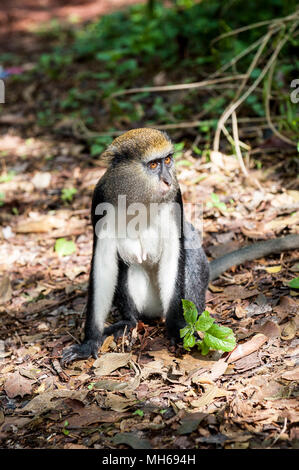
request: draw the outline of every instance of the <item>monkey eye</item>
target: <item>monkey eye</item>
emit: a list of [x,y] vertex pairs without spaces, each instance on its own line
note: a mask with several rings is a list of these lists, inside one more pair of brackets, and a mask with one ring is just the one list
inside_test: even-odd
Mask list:
[[157,161],[153,161],[149,163],[150,170],[151,169],[153,170],[157,168],[158,164],[158,163]]
[[170,155],[166,156],[168,157],[165,157],[164,161],[166,165],[169,165],[170,164],[172,160]]

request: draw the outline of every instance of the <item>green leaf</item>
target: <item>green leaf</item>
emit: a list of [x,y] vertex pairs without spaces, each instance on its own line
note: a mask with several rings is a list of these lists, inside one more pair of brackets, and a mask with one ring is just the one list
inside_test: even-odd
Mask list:
[[297,289],[299,289],[299,277],[292,279],[289,283],[289,287]]
[[180,329],[180,338],[184,338],[182,337],[186,336],[187,333],[190,332],[190,328],[191,327],[187,326],[182,329]]
[[56,241],[54,249],[58,254],[60,256],[66,256],[70,255],[76,251],[76,246],[74,242],[72,241],[68,241],[64,238],[61,238]]
[[188,333],[184,338],[183,344],[184,348],[188,350],[194,346],[196,342],[196,341],[192,333]]
[[229,351],[233,350],[236,345],[236,341],[234,336],[232,335],[225,337],[227,338],[221,339],[216,337],[208,333],[206,333],[203,340],[206,345],[207,346],[211,349],[219,350],[224,351]]
[[210,316],[209,312],[205,310],[199,317],[195,324],[195,329],[198,331],[207,331],[211,327],[214,322],[214,319],[210,317]]
[[219,339],[224,339],[228,336],[234,335],[233,334],[233,332],[230,328],[218,325],[219,324],[214,324],[208,329],[207,333],[212,334],[210,335],[214,336]]
[[77,189],[72,187],[70,188],[63,188],[62,191],[61,199],[66,202],[71,202],[73,198],[73,196],[77,193]]
[[207,355],[210,349],[208,345],[203,341],[201,343],[201,354],[203,355]]
[[184,317],[187,323],[194,324],[196,321],[198,314],[196,307],[193,302],[192,302],[188,300],[182,299],[183,308],[184,312]]

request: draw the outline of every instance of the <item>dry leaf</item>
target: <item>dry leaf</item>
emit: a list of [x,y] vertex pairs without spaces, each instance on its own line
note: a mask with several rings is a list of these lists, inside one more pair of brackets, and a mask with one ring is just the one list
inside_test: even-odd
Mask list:
[[272,230],[276,232],[279,232],[285,228],[299,223],[299,211],[294,214],[286,217],[279,217],[265,224],[265,229],[266,231],[270,231]]
[[257,334],[252,338],[248,341],[242,344],[240,344],[233,350],[228,359],[228,363],[231,363],[236,361],[240,359],[245,356],[246,356],[259,349],[264,343],[268,341],[268,337],[266,335],[262,334]]
[[127,414],[117,412],[113,412],[106,410],[101,409],[98,405],[93,405],[77,410],[75,415],[67,419],[68,423],[68,428],[73,428],[74,429],[78,428],[85,427],[91,424],[103,422],[104,423],[114,423],[127,416]]
[[299,381],[299,367],[297,367],[294,369],[286,372],[280,376],[284,379],[291,381]]
[[132,358],[132,353],[106,353],[96,360],[93,364],[94,372],[96,376],[104,376],[108,375],[112,372],[117,369],[128,365],[128,363]]
[[284,340],[290,340],[294,338],[296,334],[297,329],[296,327],[296,323],[294,319],[291,320],[282,326],[281,337]]
[[113,342],[115,344],[114,340],[114,336],[112,335],[107,337],[106,337],[100,349],[100,352],[103,353],[108,352],[108,351],[112,345]]
[[10,280],[8,276],[6,275],[4,275],[0,282],[0,305],[1,305],[7,302],[11,299],[12,295],[12,289]]
[[232,393],[222,389],[221,389],[214,385],[208,384],[205,386],[205,390],[206,390],[200,398],[192,401],[190,405],[194,407],[199,409],[213,402],[214,398],[226,396]]
[[259,290],[255,289],[250,290],[244,287],[235,285],[231,285],[233,286],[228,286],[224,291],[222,295],[231,300],[246,299],[259,294]]
[[269,273],[277,273],[281,271],[282,267],[283,266],[279,265],[277,266],[273,266],[265,268],[265,270]]
[[113,443],[116,444],[125,444],[133,448],[134,449],[150,449],[152,448],[150,442],[146,439],[141,439],[139,435],[137,433],[129,432],[125,432],[117,434],[113,437]]
[[29,380],[25,378],[17,371],[12,374],[10,374],[5,383],[5,385],[4,389],[6,393],[9,398],[13,398],[17,396],[21,396],[22,397],[27,394],[31,395],[32,391],[32,381]]
[[76,400],[83,401],[87,395],[88,391],[83,390],[77,391],[68,390],[64,389],[65,390],[56,390],[42,393],[31,400],[21,411],[26,411],[31,412],[36,415],[38,415],[52,409],[56,408],[60,400],[59,399],[71,398]]
[[38,219],[28,219],[22,222],[19,222],[16,228],[16,233],[46,233],[50,231],[54,228],[62,227],[65,223],[65,221],[57,217],[49,215],[39,217]]
[[107,396],[105,400],[105,404],[106,408],[113,410],[113,411],[122,412],[131,407],[137,403],[137,399],[128,399],[127,397],[123,397],[112,393],[107,393]]

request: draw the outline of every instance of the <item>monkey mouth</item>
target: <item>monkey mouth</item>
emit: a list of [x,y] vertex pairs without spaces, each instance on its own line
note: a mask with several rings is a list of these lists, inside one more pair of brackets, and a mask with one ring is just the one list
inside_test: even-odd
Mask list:
[[160,188],[162,195],[166,195],[169,191],[170,190],[172,185],[170,184],[172,183],[168,183],[163,180],[160,184]]

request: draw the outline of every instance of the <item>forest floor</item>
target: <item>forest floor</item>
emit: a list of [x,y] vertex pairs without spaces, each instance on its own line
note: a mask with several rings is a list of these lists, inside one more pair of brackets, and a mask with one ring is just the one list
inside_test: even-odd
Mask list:
[[[0,116],[1,209],[0,258],[0,448],[85,448],[108,449],[118,448],[167,449],[221,448],[230,449],[265,448],[299,448],[298,356],[299,352],[298,327],[299,290],[289,288],[289,281],[299,273],[299,251],[288,252],[253,261],[232,269],[211,284],[207,296],[207,309],[219,324],[232,328],[239,344],[249,347],[250,354],[235,356],[214,351],[205,356],[170,347],[163,322],[151,324],[140,322],[127,336],[116,341],[111,337],[106,339],[98,358],[75,362],[62,369],[59,361],[63,348],[81,340],[92,244],[90,210],[92,190],[106,169],[98,158],[91,158],[84,142],[74,136],[60,133],[58,128],[44,129],[35,122],[33,111],[43,84],[41,77],[41,82],[7,85],[8,95],[13,92],[18,99],[7,100]],[[293,148],[272,137],[265,139],[257,128],[247,163],[252,179],[245,179],[235,156],[223,151],[217,158],[199,157],[191,151],[192,138],[179,130],[171,134],[176,142],[188,142],[176,155],[178,177],[185,203],[201,203],[203,211],[203,243],[210,260],[252,242],[299,231],[299,204],[298,165]],[[14,52],[25,62],[49,47],[47,42],[30,40],[22,42],[23,32],[20,28],[20,41],[14,43]],[[71,242],[71,254],[63,256],[53,248],[60,238]],[[258,159],[262,163],[257,167],[251,163]]]

